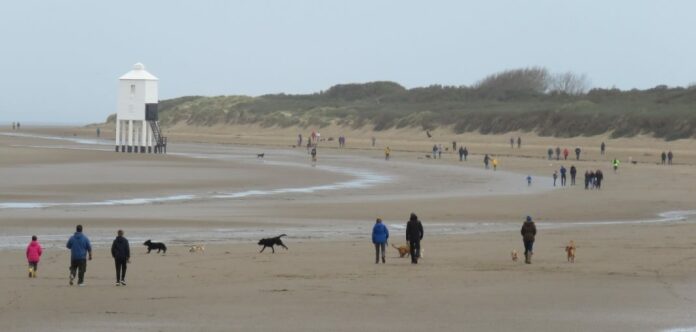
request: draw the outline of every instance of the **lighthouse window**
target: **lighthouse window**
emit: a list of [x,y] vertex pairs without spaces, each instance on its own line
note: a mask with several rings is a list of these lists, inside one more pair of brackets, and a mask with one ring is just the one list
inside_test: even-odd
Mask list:
[[131,85],[130,87],[130,91],[131,95],[135,95],[135,85]]

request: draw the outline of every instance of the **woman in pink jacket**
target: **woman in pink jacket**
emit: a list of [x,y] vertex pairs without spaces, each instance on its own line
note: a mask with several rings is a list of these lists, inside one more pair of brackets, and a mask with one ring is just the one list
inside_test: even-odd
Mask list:
[[29,278],[36,278],[38,266],[39,261],[42,254],[42,248],[37,239],[37,236],[32,236],[32,240],[28,246],[26,250],[26,254],[29,265]]

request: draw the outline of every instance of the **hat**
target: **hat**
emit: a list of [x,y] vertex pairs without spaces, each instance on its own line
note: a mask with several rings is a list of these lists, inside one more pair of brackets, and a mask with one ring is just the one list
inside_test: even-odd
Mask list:
[[527,216],[526,219],[527,222],[531,222],[532,220],[531,216]]

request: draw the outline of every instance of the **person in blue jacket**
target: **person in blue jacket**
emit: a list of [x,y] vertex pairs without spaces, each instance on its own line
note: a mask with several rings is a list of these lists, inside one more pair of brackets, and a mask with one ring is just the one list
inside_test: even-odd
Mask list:
[[84,286],[84,275],[86,271],[87,259],[92,260],[92,248],[89,240],[82,232],[83,228],[81,224],[76,226],[76,231],[67,243],[66,247],[71,250],[71,259],[69,284],[72,285],[77,271],[78,282],[78,286]]
[[385,256],[385,251],[389,236],[389,232],[386,226],[381,222],[383,221],[378,217],[372,231],[372,241],[375,247],[375,264],[379,264],[380,252],[381,250],[381,255],[382,263],[386,263]]

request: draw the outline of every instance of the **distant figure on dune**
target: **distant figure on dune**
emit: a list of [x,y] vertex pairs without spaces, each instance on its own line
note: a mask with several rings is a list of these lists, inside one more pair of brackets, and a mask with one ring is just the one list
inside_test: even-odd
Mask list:
[[375,147],[376,142],[376,138],[373,136],[371,139],[372,143],[372,147]]
[[554,149],[550,148],[547,150],[548,160],[551,160],[553,155],[553,150]]
[[100,132],[101,134],[100,128],[96,128],[96,135],[98,139],[100,136]]
[[535,241],[535,236],[537,232],[535,225],[530,216],[527,216],[525,221],[521,229],[521,234],[523,238],[523,242],[525,250],[525,264],[531,264],[531,260],[533,253],[533,245]]
[[71,258],[69,284],[72,285],[77,273],[78,281],[78,286],[84,286],[84,276],[86,271],[87,259],[92,260],[92,248],[89,239],[82,233],[83,229],[82,225],[76,225],[76,231],[66,244],[66,247],[71,250]]
[[375,247],[375,264],[379,264],[380,252],[381,253],[382,264],[386,263],[385,252],[387,243],[389,236],[389,232],[386,226],[382,222],[381,218],[377,218],[374,226],[372,232],[372,241]]
[[390,153],[391,151],[389,146],[387,146],[387,148],[386,146],[384,150],[385,156],[385,160],[387,160],[387,162],[390,158]]
[[406,231],[406,239],[409,244],[410,248],[410,253],[412,264],[417,264],[420,257],[420,243],[424,235],[422,223],[415,214],[416,213],[411,213],[410,218],[407,224]]
[[666,162],[667,155],[666,152],[663,151],[661,155],[661,163],[663,166]]
[[600,146],[600,151],[601,155],[605,155],[605,152],[606,146],[605,142],[602,142]]
[[439,144],[438,147],[438,159],[441,159],[443,149],[442,144]]
[[489,161],[490,159],[488,155],[489,154],[485,154],[483,161],[485,166],[485,169],[488,169],[489,167]]
[[581,148],[580,147],[576,147],[575,152],[576,156],[576,160],[580,161],[579,160],[581,152]]
[[672,151],[670,150],[667,155],[668,165],[672,165],[673,158],[674,156]]
[[17,122],[17,130],[19,130],[21,126],[19,122]]
[[454,141],[452,143],[452,150],[453,152],[457,150],[457,143],[458,142]]
[[521,137],[518,137],[517,140],[517,146],[519,150],[521,147],[522,141]]
[[302,145],[303,139],[302,134],[298,134],[297,145],[299,147],[303,146]]
[[36,278],[37,274],[38,266],[43,250],[40,244],[36,235],[33,235],[31,241],[26,249],[26,256],[28,261],[29,269],[29,278]]
[[433,159],[437,159],[437,156],[438,148],[436,144],[434,144],[432,150],[432,157]]

